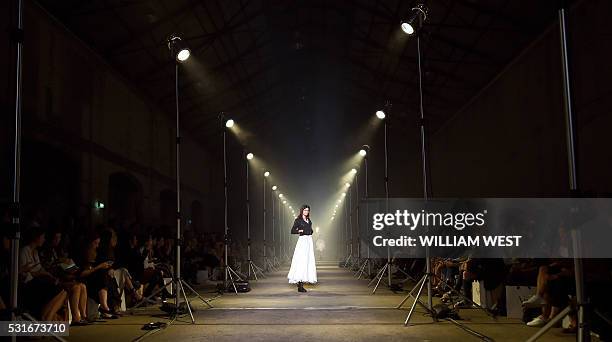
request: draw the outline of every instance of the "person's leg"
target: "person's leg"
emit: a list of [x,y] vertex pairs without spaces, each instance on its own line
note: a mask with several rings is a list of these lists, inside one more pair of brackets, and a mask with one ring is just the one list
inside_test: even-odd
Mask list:
[[530,305],[539,305],[544,302],[544,298],[548,290],[548,266],[540,266],[538,270],[536,294],[535,294],[528,299],[523,302],[523,305],[529,306]]
[[62,290],[45,305],[42,310],[41,315],[41,319],[44,321],[53,321],[57,319],[56,316],[57,312],[60,310],[64,303],[67,298],[67,291]]
[[107,289],[103,288],[98,291],[99,301],[101,308],[106,311],[110,311],[110,309],[108,305],[108,293]]
[[71,286],[69,293],[70,297],[70,302],[69,302],[72,313],[73,319],[73,321],[77,321],[77,322],[82,320],[82,317],[80,309],[81,290],[80,283],[76,283]]
[[537,282],[537,294],[543,297],[547,289],[548,270],[548,266],[540,266],[538,271]]
[[79,300],[79,310],[81,314],[81,316],[83,320],[87,320],[87,300],[88,302],[87,290],[86,285],[83,283],[79,283],[79,293],[80,291]]

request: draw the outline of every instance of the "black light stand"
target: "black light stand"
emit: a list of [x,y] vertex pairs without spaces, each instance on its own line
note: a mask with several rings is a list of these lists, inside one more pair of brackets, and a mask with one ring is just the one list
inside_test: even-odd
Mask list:
[[256,281],[257,279],[257,272],[259,272],[263,278],[265,276],[262,268],[256,265],[253,261],[251,257],[251,245],[250,222],[250,216],[249,177],[249,155],[245,153],[246,166],[245,170],[246,184],[246,209],[247,231],[247,270],[248,268],[247,277],[250,280],[252,274]]
[[359,173],[355,171],[355,178],[354,176],[355,184],[355,191],[357,195],[356,199],[357,203],[355,210],[356,215],[355,216],[356,225],[357,229],[356,246],[356,251],[357,255],[356,255],[354,263],[351,265],[354,267],[353,270],[358,267],[361,260],[360,236],[360,228],[359,224],[360,222],[359,218],[360,214],[360,210],[359,189]]
[[[364,194],[364,199],[366,207],[366,217],[369,217],[368,194],[368,162],[369,146],[365,144],[362,149],[365,153],[364,158],[365,183]],[[366,275],[369,276],[371,273],[371,267],[372,261],[370,257],[370,248],[368,242],[367,247],[366,258],[356,274],[359,280],[366,271],[367,266],[367,271]]]
[[272,258],[270,261],[270,266],[271,270],[276,271],[278,271],[277,266],[276,250],[275,231],[275,224],[277,219],[275,213],[275,201],[277,201],[277,196],[275,192],[273,192],[272,195],[272,204],[271,202],[272,212],[271,228],[272,234]]
[[[10,210],[12,231],[11,232],[11,281],[9,310],[10,308],[11,321],[27,320],[33,322],[37,322],[35,318],[28,313],[20,311],[18,305],[19,277],[19,255],[21,232],[21,209],[20,196],[21,174],[20,170],[21,166],[21,141],[22,131],[21,127],[22,107],[22,78],[23,56],[23,41],[24,37],[23,24],[23,4],[22,0],[17,0],[16,14],[17,18],[17,26],[13,32],[13,40],[16,44],[16,71],[15,115],[14,132],[15,136],[14,145],[13,176],[13,200]],[[65,339],[51,332],[52,337],[59,341],[65,342]],[[17,335],[11,335],[11,341],[17,341]]]
[[224,261],[225,265],[224,276],[224,291],[228,289],[231,284],[236,295],[238,295],[238,291],[235,282],[237,280],[242,281],[241,276],[229,266],[229,241],[230,237],[228,223],[228,192],[227,169],[227,147],[226,149],[227,122],[223,113],[221,113],[221,120],[223,132],[223,155],[224,177]]
[[267,181],[267,177],[269,176],[269,172],[265,171],[264,172],[262,197],[263,195],[263,209],[262,213],[263,219],[263,264],[265,271],[269,271],[271,268],[271,261],[268,259],[267,254],[266,231],[266,220],[267,208],[266,203]]
[[[417,60],[418,78],[419,100],[420,126],[422,166],[423,188],[423,196],[425,201],[429,201],[429,165],[427,151],[427,147],[423,101],[422,66],[421,35],[421,30],[423,23],[427,16],[427,9],[424,5],[420,4],[412,9],[414,15],[412,20],[417,20],[419,32],[417,34]],[[436,316],[433,310],[432,299],[431,277],[433,276],[431,269],[431,261],[428,247],[426,247],[426,272],[411,291],[397,307],[400,308],[407,299],[413,295],[414,290],[418,287],[418,290],[404,324],[408,324],[413,313],[417,303],[418,303],[427,311],[431,314],[435,322]],[[420,301],[420,297],[425,284],[427,285],[427,306]],[[411,21],[409,24],[412,25]]]
[[[412,7],[413,15],[411,22],[417,20],[418,25],[417,40],[417,58],[419,101],[420,126],[422,166],[423,184],[423,192],[424,200],[428,201],[430,198],[429,160],[427,150],[428,147],[426,134],[423,98],[422,62],[421,29],[426,18],[428,10],[422,3],[413,8]],[[404,323],[406,327],[409,323],[411,318],[417,304],[430,314],[434,322],[438,321],[436,313],[433,309],[431,282],[432,277],[437,277],[432,273],[431,266],[430,252],[428,247],[426,247],[426,272],[409,293],[397,307],[399,309],[408,298],[413,297],[414,300]],[[493,341],[492,339],[473,330],[452,319],[448,318],[446,320],[460,327],[465,331],[485,341]],[[492,316],[488,311],[475,303],[443,281],[438,278],[442,283],[454,293],[458,295],[484,311],[487,315]],[[427,305],[419,299],[426,284],[427,286]],[[412,294],[417,290],[415,295]]]
[[[566,131],[570,193],[573,195],[577,195],[579,191],[576,160],[576,139],[575,116],[573,109],[573,101],[571,87],[570,66],[568,48],[567,23],[566,19],[567,1],[560,1],[561,5],[558,11],[560,35],[563,81],[563,94]],[[576,294],[577,316],[577,330],[576,341],[581,342],[589,342],[591,339],[589,321],[585,307],[590,304],[585,300],[584,285],[584,278],[582,260],[580,257],[582,247],[580,231],[573,227],[571,231],[574,261],[574,271]],[[527,341],[532,342],[537,340],[566,316],[571,312],[571,304],[552,319],[532,336]]]
[[[369,282],[368,286],[371,286],[375,280],[376,284],[371,294],[375,294],[378,287],[386,272],[388,276],[387,278],[388,286],[390,288],[392,284],[391,277],[391,265],[390,248],[388,245],[387,250],[387,260],[385,264],[379,270],[374,278]],[[388,118],[384,118],[384,177],[385,191],[386,209],[388,210],[389,193],[388,184],[389,179],[388,174],[388,148],[387,144],[388,122]],[[391,107],[391,103],[387,102],[386,107],[387,111]]]
[[352,208],[351,190],[350,185],[346,190],[347,195],[344,197],[348,197],[348,208],[345,204],[345,210],[347,214],[348,222],[347,221],[348,233],[348,254],[344,264],[346,268],[353,266],[353,234],[352,217],[353,213]]
[[283,217],[280,233],[282,238],[281,240],[282,246],[282,258],[286,264],[290,262],[289,257],[287,253],[288,241],[287,243],[288,233],[286,228],[287,226],[287,212],[286,212],[288,208],[285,208],[285,211],[282,217]]
[[[275,267],[276,268],[280,267],[280,262],[278,257],[277,259],[277,247],[279,247],[278,250],[280,255],[280,248],[277,243],[276,238],[277,235],[275,226],[273,224],[273,258],[272,262]],[[281,211],[282,197],[278,197],[278,199],[276,199],[278,207],[278,213],[276,217],[276,225],[280,230]]]
[[168,47],[175,62],[175,89],[176,111],[176,201],[176,213],[177,217],[176,236],[176,269],[173,275],[175,304],[175,316],[179,316],[179,305],[181,294],[183,298],[192,323],[195,324],[195,320],[193,314],[192,309],[187,297],[184,287],[186,287],[204,302],[209,307],[213,307],[207,300],[202,297],[188,284],[181,278],[181,249],[183,242],[181,231],[181,208],[180,163],[180,145],[181,141],[179,121],[180,117],[179,104],[179,63],[186,59],[180,59],[179,54],[188,48],[182,45],[181,37],[173,35],[168,40]]

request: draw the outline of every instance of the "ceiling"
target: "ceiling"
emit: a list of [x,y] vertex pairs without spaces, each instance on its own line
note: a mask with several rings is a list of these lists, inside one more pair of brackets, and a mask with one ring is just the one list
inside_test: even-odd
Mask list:
[[[192,58],[182,67],[180,80],[181,118],[184,128],[202,144],[214,149],[219,140],[219,113],[224,112],[235,119],[246,132],[252,132],[246,144],[266,146],[266,153],[275,153],[275,162],[290,164],[301,170],[313,167],[301,154],[316,155],[321,165],[345,157],[364,142],[357,140],[357,133],[372,116],[375,109],[390,101],[393,115],[407,127],[415,126],[418,108],[416,39],[402,34],[399,28],[400,19],[409,13],[416,1],[393,0],[359,1],[299,0],[294,1],[152,0],[106,0],[94,1],[72,0],[39,0],[40,4],[101,55],[131,82],[157,102],[171,116],[174,111],[174,69],[165,42],[171,33],[179,33],[192,49]],[[424,72],[424,94],[426,113],[431,129],[435,130],[465,104],[556,19],[555,1],[511,0],[431,0],[426,3],[430,10],[423,32]],[[309,172],[298,172],[299,177],[318,175]],[[330,170],[322,166],[319,171],[321,176]]]

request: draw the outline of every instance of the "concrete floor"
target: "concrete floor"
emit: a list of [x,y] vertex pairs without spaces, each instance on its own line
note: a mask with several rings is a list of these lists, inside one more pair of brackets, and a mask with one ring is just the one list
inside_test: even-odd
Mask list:
[[[401,293],[396,294],[381,285],[375,295],[371,295],[372,288],[367,288],[367,280],[356,280],[349,271],[332,264],[319,263],[317,267],[319,282],[316,286],[307,286],[308,293],[300,293],[286,282],[287,266],[277,272],[269,274],[267,278],[252,282],[252,291],[248,293],[226,294],[213,300],[214,308],[209,309],[197,298],[191,301],[195,311],[196,324],[191,324],[188,316],[181,318],[164,330],[148,333],[140,329],[144,323],[159,321],[168,322],[156,307],[140,309],[131,315],[86,327],[72,327],[70,333],[69,341],[132,341],[147,334],[145,341],[324,341],[478,341],[479,339],[448,322],[433,323],[418,306],[410,325],[406,328],[403,324],[412,300],[408,300],[401,310],[395,308],[406,295]],[[538,329],[526,327],[521,321],[499,318],[496,322],[478,310],[461,310],[462,324],[497,341],[524,341]],[[539,341],[575,341],[574,335],[563,335],[559,329],[553,329]],[[211,298],[216,294],[210,289],[205,288],[200,291],[205,298]]]

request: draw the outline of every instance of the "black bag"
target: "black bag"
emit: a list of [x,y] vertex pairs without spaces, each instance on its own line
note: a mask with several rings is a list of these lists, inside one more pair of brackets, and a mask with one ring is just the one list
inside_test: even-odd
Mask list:
[[[236,285],[236,289],[239,293],[243,293],[251,291],[251,289],[248,281],[234,281],[235,287]],[[227,289],[228,292],[234,292],[234,286],[230,283]]]

